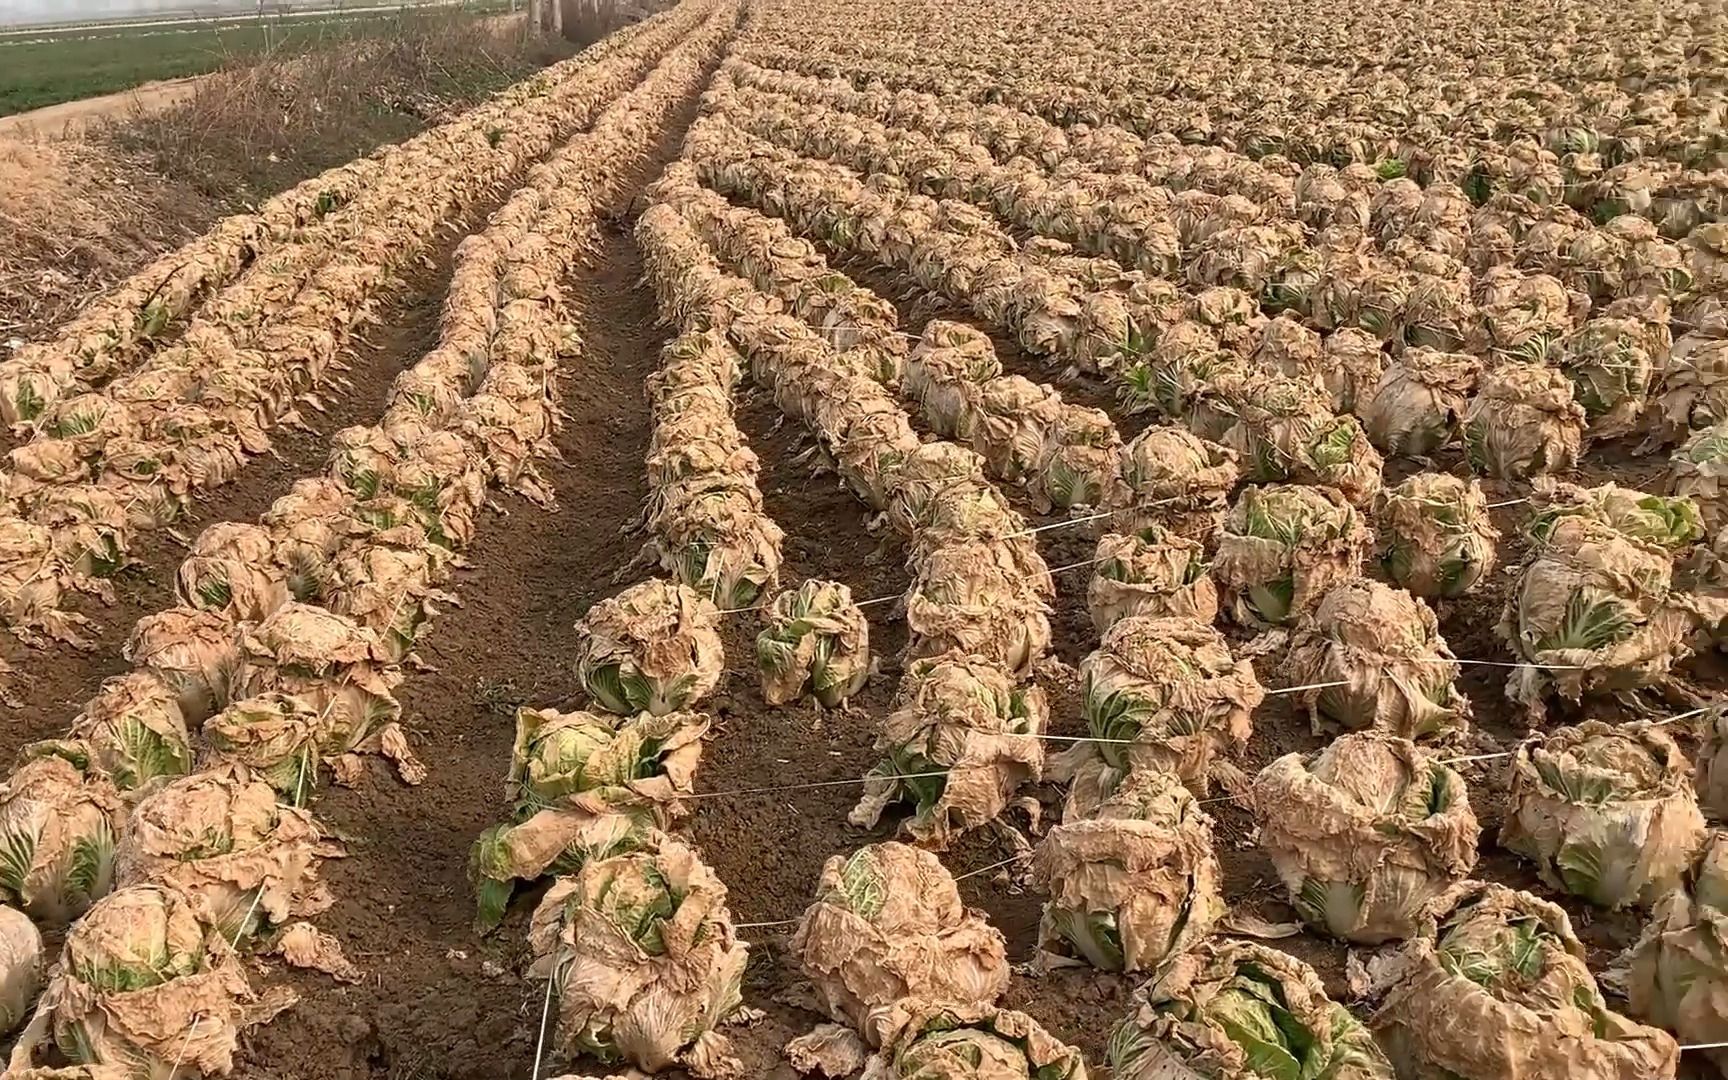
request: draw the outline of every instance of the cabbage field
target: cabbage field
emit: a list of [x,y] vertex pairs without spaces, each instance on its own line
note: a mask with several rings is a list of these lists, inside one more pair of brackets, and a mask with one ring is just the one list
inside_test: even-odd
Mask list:
[[330,170],[187,242],[1,362],[0,583],[8,773],[0,786],[0,1017],[14,1079],[713,1080],[1641,1080],[1728,1076],[1728,17],[1711,4],[1313,3],[685,0],[408,141]]

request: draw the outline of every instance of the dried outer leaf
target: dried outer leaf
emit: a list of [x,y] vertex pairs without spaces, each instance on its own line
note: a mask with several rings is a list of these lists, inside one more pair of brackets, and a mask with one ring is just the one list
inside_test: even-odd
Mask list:
[[63,753],[59,744],[49,743],[28,750],[0,790],[0,899],[17,907],[41,925],[58,926],[74,920],[113,887],[114,846],[126,827],[125,807],[112,781],[89,767],[88,761]]
[[1501,480],[1523,480],[1550,472],[1567,473],[1577,464],[1583,445],[1586,411],[1574,400],[1572,383],[1561,371],[1536,363],[1508,363],[1484,374],[1463,418],[1463,431],[1468,461],[1474,470]]
[[1499,623],[1498,632],[1525,665],[1512,674],[1506,693],[1536,718],[1544,713],[1543,699],[1549,688],[1574,703],[1587,694],[1613,693],[1658,684],[1688,651],[1684,640],[1696,620],[1689,603],[1671,591],[1672,558],[1660,548],[1639,542],[1592,518],[1572,514],[1556,522],[1546,540],[1522,570]]
[[929,552],[915,554],[917,574],[906,598],[906,622],[910,632],[905,655],[909,658],[930,658],[952,652],[985,657],[1008,672],[1021,676],[1049,651],[1052,636],[1047,598],[1053,594],[1051,578],[1029,537],[1021,537],[1021,545],[992,539],[955,541]]
[[1100,636],[1116,623],[1131,616],[1182,617],[1209,625],[1217,619],[1218,596],[1201,543],[1154,525],[1134,534],[1107,533],[1099,539],[1095,552],[1095,568],[1088,586],[1087,598],[1093,624]]
[[1280,875],[1292,906],[1314,930],[1351,942],[1371,945],[1413,937],[1451,905],[1450,894],[1474,869],[1480,830],[1462,778],[1431,753],[1402,738],[1378,731],[1343,736],[1309,760],[1296,753],[1276,759],[1257,775],[1252,789],[1261,845]]
[[1201,1076],[1232,1080],[1279,1076],[1311,1077],[1315,1080],[1391,1080],[1393,1069],[1369,1032],[1346,1008],[1330,999],[1319,976],[1303,961],[1255,942],[1213,938],[1174,958],[1156,977],[1133,992],[1130,1015],[1112,1032],[1108,1055],[1115,1080],[1160,1080],[1164,1077]]
[[824,865],[812,904],[805,910],[790,944],[791,951],[829,1016],[860,1031],[871,1046],[881,1046],[900,1021],[907,1000],[935,1006],[964,1006],[993,1003],[1006,989],[1010,975],[1003,936],[979,912],[964,907],[952,877],[933,853],[891,841],[863,847],[848,856],[832,856]]
[[1387,358],[1381,350],[1379,341],[1369,334],[1356,328],[1345,327],[1326,335],[1323,341],[1323,384],[1331,398],[1332,409],[1340,415],[1355,413],[1359,404],[1367,404],[1383,375]]
[[934,441],[920,446],[907,455],[897,470],[892,497],[887,507],[890,521],[901,535],[914,538],[924,530],[942,502],[990,489],[983,458],[973,451],[947,441]]
[[1135,769],[1090,817],[1054,826],[1037,849],[1032,866],[1033,882],[1047,897],[1039,927],[1039,964],[1050,968],[1084,963],[1107,971],[1148,972],[1207,937],[1226,908],[1221,890],[1222,872],[1214,854],[1211,821],[1175,774],[1153,769]]
[[199,535],[177,573],[175,589],[177,599],[183,606],[220,613],[234,622],[259,622],[290,600],[288,570],[277,561],[277,541],[268,528],[247,523],[227,522],[210,526]]
[[544,876],[575,873],[588,861],[658,845],[661,836],[649,806],[634,806],[621,813],[609,810],[589,811],[567,803],[536,811],[519,821],[492,826],[482,833],[471,850],[468,874],[476,889],[478,905],[476,928],[483,933],[491,932],[503,920],[517,881],[533,881]]
[[[1713,1044],[1728,1041],[1728,971],[1724,970],[1724,956],[1728,954],[1728,892],[1728,834],[1713,829],[1677,887],[1660,898],[1640,936],[1625,956],[1628,1013],[1673,1033],[1687,1044]],[[1724,1053],[1719,1049],[1704,1051],[1704,1056],[1720,1069]]]
[[1707,529],[1713,531],[1728,524],[1728,484],[1723,483],[1728,476],[1728,422],[1696,431],[1670,456],[1670,486],[1675,495],[1689,498],[1696,504]]
[[1358,400],[1358,415],[1373,445],[1389,457],[1425,458],[1450,442],[1465,413],[1467,396],[1475,387],[1481,372],[1481,362],[1468,354],[1440,352],[1426,347],[1411,347],[1389,365],[1366,401]]
[[1240,474],[1233,451],[1176,428],[1151,427],[1125,445],[1117,473],[1102,496],[1101,509],[1112,513],[1100,529],[1132,534],[1152,525],[1161,525],[1176,534],[1207,544],[1216,532]]
[[14,907],[0,905],[0,1033],[9,1034],[23,1024],[42,986],[44,971],[43,946],[41,934],[29,917]]
[[812,579],[776,595],[764,618],[765,628],[756,639],[756,657],[765,702],[777,707],[810,695],[825,708],[836,708],[861,689],[871,672],[872,662],[869,647],[869,624],[844,583]]
[[1081,742],[1055,759],[1057,779],[1073,779],[1076,790],[1063,819],[1085,814],[1133,769],[1156,768],[1176,773],[1189,790],[1203,796],[1208,790],[1212,762],[1218,753],[1242,748],[1252,733],[1252,714],[1265,695],[1248,660],[1234,660],[1223,637],[1211,627],[1184,617],[1131,617],[1114,624],[1080,666],[1082,709],[1092,740]]
[[1562,908],[1531,894],[1481,882],[1472,884],[1440,927],[1438,938],[1418,937],[1402,948],[1386,971],[1368,1024],[1402,1075],[1430,1075],[1442,1070],[1461,1076],[1517,1076],[1540,1080],[1642,1080],[1674,1077],[1679,1055],[1675,1040],[1665,1032],[1633,1022],[1608,1008],[1585,962],[1585,952]]
[[1477,480],[1423,471],[1382,492],[1378,503],[1375,524],[1380,543],[1378,565],[1389,581],[1422,598],[1455,598],[1471,591],[1486,578],[1496,563],[1499,534],[1488,515],[1487,501]]
[[457,604],[456,596],[435,586],[450,573],[450,556],[447,550],[426,540],[423,533],[414,538],[423,542],[405,544],[393,542],[397,537],[373,537],[351,541],[332,562],[325,592],[328,608],[378,636],[385,663],[402,663],[411,654],[415,641],[438,610],[437,603]]
[[861,1080],[914,1080],[921,1077],[938,1077],[944,1080],[1087,1080],[1088,1074],[1080,1052],[1054,1038],[1028,1015],[986,1003],[958,1007],[915,1001],[905,1002],[905,1018],[894,1037],[866,1062]]
[[137,885],[116,891],[100,901],[68,933],[61,962],[57,966],[34,1019],[12,1051],[8,1072],[30,1067],[39,1046],[51,1033],[56,1049],[71,1061],[93,1064],[120,1063],[156,1076],[178,1069],[195,1076],[226,1076],[232,1072],[234,1054],[257,998],[234,951],[215,929],[199,919],[193,902],[157,885]]
[[268,926],[282,926],[293,918],[314,915],[328,908],[335,900],[317,875],[322,861],[345,853],[306,810],[279,805],[276,792],[269,784],[233,773],[207,771],[185,776],[156,789],[135,806],[126,835],[117,847],[115,873],[117,887],[151,883],[169,888],[192,902],[195,914],[234,947]]
[[482,461],[475,450],[455,431],[435,430],[417,417],[400,417],[388,427],[350,427],[333,435],[328,474],[363,500],[382,494],[395,494],[413,503],[429,532],[441,543],[461,548],[471,538],[474,520],[485,497],[485,477]]
[[182,712],[188,724],[197,724],[228,703],[243,666],[240,629],[221,613],[181,608],[141,617],[122,650],[123,657],[137,668],[155,674],[177,694]]
[[1301,692],[1298,699],[1309,712],[1315,731],[1369,729],[1409,739],[1451,735],[1467,730],[1471,705],[1455,686],[1460,670],[1438,629],[1438,620],[1429,605],[1405,592],[1362,577],[1339,582],[1325,596],[1311,615],[1299,622],[1293,632],[1284,671],[1294,684],[1314,687]]
[[731,1053],[716,1028],[740,1007],[742,979],[749,947],[737,938],[726,903],[726,888],[688,845],[663,835],[654,846],[590,861],[553,885],[533,915],[528,937],[535,958],[530,977],[555,979],[558,1002],[556,1038],[565,1053],[624,1060],[655,1073],[676,1066],[700,1066],[699,1071],[724,1065]]
[[1335,490],[1323,487],[1285,485],[1246,488],[1230,510],[1220,534],[1212,572],[1236,621],[1249,626],[1282,626],[1313,610],[1336,583],[1359,576],[1372,535],[1352,506]]
[[125,502],[114,491],[96,484],[46,487],[24,499],[29,520],[50,530],[56,559],[69,586],[112,600],[114,593],[107,581],[133,562],[128,555],[134,525]]
[[726,668],[719,634],[717,607],[686,586],[650,579],[594,605],[577,625],[578,639],[576,666],[579,681],[601,707],[624,716],[644,711],[661,714],[696,706],[717,688]]
[[1728,712],[1716,711],[1708,713],[1702,726],[1703,736],[1697,750],[1697,764],[1694,776],[1694,785],[1701,808],[1706,817],[1713,822],[1728,821]]
[[1123,447],[1120,435],[1109,415],[1101,410],[1064,403],[1040,457],[1040,467],[1033,481],[1033,497],[1040,508],[1070,509],[1097,506],[1116,473]]
[[941,850],[957,835],[995,820],[1024,785],[1042,777],[1044,758],[1042,743],[1035,737],[1047,726],[1048,704],[1040,687],[1017,688],[1009,674],[984,657],[956,653],[909,662],[894,709],[884,721],[874,745],[886,758],[869,773],[860,801],[847,818],[854,826],[873,827],[887,807],[903,800],[914,803],[914,813],[901,827],[919,843]]
[[1514,758],[1509,809],[1502,826],[1500,844],[1534,861],[1546,884],[1603,907],[1650,906],[1676,885],[1706,833],[1691,781],[1691,766],[1667,732],[1643,722],[1613,726],[1595,720],[1525,739]]

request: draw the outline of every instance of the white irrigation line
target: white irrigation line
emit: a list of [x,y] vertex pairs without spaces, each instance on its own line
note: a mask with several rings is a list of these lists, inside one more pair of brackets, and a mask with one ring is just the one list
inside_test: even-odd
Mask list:
[[[1019,852],[1008,858],[952,876],[952,880],[956,882],[996,870],[1033,857],[1034,852],[1028,850]],[[804,915],[786,919],[733,924],[736,930],[775,928],[798,924],[803,921]]]
[[182,1064],[198,1026],[203,1018],[203,1012],[194,1012],[192,1022],[189,1026],[185,1039],[168,1076],[168,1080],[173,1080]]
[[[1464,756],[1440,760],[1437,764],[1451,765],[1509,758],[1515,756],[1516,751]],[[1650,723],[1650,727],[1659,727],[1691,718],[1710,712],[1719,705],[1709,705],[1667,717]]]
[[1531,499],[1527,497],[1486,504],[1486,509],[1494,509],[1507,507],[1529,503]]
[[1728,1042],[1712,1042],[1710,1043],[1688,1044],[1679,1045],[1678,1049],[1683,1052],[1690,1051],[1708,1050],[1728,1048]]
[[547,1023],[549,1016],[553,987],[556,980],[556,964],[554,964],[553,971],[549,973],[537,1040],[535,1058],[531,1080],[539,1080],[544,1055]]

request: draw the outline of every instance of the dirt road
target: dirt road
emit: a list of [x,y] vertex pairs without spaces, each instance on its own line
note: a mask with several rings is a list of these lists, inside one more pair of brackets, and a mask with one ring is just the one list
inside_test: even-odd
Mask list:
[[145,111],[163,108],[190,96],[203,76],[189,76],[183,78],[157,81],[124,91],[49,106],[0,118],[0,136],[25,137],[32,135],[47,137],[75,135],[95,120],[123,117],[134,110]]

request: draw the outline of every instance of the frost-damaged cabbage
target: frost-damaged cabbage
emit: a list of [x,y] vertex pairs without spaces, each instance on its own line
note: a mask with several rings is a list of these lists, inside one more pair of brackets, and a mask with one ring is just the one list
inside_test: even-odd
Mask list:
[[922,415],[933,431],[946,439],[969,439],[984,385],[1002,376],[1001,363],[988,336],[974,327],[938,319],[929,322],[908,357],[902,391],[922,405]]
[[198,724],[229,702],[242,665],[239,628],[223,613],[177,608],[140,618],[122,650],[122,656],[136,667],[155,675],[175,692],[187,724]]
[[185,606],[224,614],[234,621],[259,622],[290,599],[287,569],[275,563],[276,540],[267,528],[247,523],[219,523],[201,532],[181,565],[176,576],[176,598]]
[[1087,1080],[1088,1074],[1080,1052],[1049,1035],[1035,1020],[1023,1013],[984,1004],[967,1007],[922,1006],[915,1009],[890,1043],[867,1061],[860,1080]]
[[1010,975],[1003,936],[978,912],[965,907],[952,877],[933,853],[891,841],[863,847],[848,856],[832,856],[824,865],[812,904],[806,909],[791,942],[791,951],[829,1016],[858,1030],[872,1046],[881,1046],[901,1020],[906,1000],[934,1007],[991,1004],[1007,989]]
[[1543,694],[1551,687],[1567,700],[1577,702],[1587,693],[1615,693],[1649,686],[1664,681],[1673,664],[1688,653],[1684,641],[1694,622],[1687,599],[1671,592],[1672,562],[1667,552],[1636,540],[1592,518],[1572,514],[1557,521],[1543,545],[1523,568],[1498,625],[1498,633],[1524,665],[1513,672],[1506,693],[1534,716],[1544,713]]
[[1208,791],[1210,767],[1216,753],[1243,747],[1252,732],[1252,712],[1265,697],[1249,660],[1234,660],[1223,637],[1211,627],[1189,619],[1132,617],[1115,624],[1103,635],[1099,647],[1080,664],[1083,715],[1094,741],[1080,742],[1054,760],[1059,779],[1073,779],[1070,810],[1095,805],[1112,792],[1131,769],[1159,768],[1177,774],[1190,791],[1203,795]]
[[1253,801],[1259,826],[1259,843],[1273,863],[1297,912],[1316,931],[1353,943],[1372,944],[1412,937],[1450,906],[1449,894],[1475,867],[1479,829],[1461,776],[1407,740],[1376,731],[1343,736],[1311,759],[1291,753],[1267,765],[1254,780]]
[[909,663],[894,711],[887,716],[873,746],[886,758],[869,773],[862,797],[847,819],[857,827],[872,828],[889,805],[907,800],[915,810],[901,827],[918,841],[940,849],[959,833],[994,821],[1023,786],[1041,778],[1045,756],[1038,736],[1048,721],[1048,705],[1039,687],[1016,687],[1010,675],[982,657],[954,654]]
[[1246,626],[1283,625],[1312,610],[1335,583],[1359,576],[1371,535],[1350,503],[1333,489],[1308,486],[1271,485],[1246,489],[1229,512],[1220,535],[1212,572],[1235,619]]
[[1585,412],[1573,399],[1572,383],[1558,370],[1538,364],[1507,364],[1484,374],[1463,418],[1463,433],[1468,460],[1473,470],[1501,480],[1519,480],[1551,472],[1565,472],[1576,466],[1583,444]]
[[1253,380],[1231,402],[1236,418],[1221,440],[1225,446],[1235,451],[1243,465],[1243,479],[1251,483],[1292,482],[1320,484],[1337,488],[1358,506],[1369,502],[1380,488],[1382,461],[1355,418],[1334,416],[1324,392],[1312,383],[1277,377]]
[[[1627,964],[1627,1000],[1630,1014],[1674,1033],[1687,1044],[1716,1044],[1728,1042],[1728,833],[1713,830],[1678,886],[1657,900],[1651,919],[1624,959]],[[1705,1054],[1721,1073],[1726,1053],[1718,1048]]]
[[583,687],[603,709],[626,716],[645,711],[660,715],[696,706],[716,689],[724,673],[723,647],[718,632],[718,608],[686,586],[652,578],[594,605],[577,625],[576,674]]
[[188,729],[175,692],[161,679],[149,671],[136,671],[107,679],[73,722],[70,734],[81,746],[95,768],[107,774],[120,790],[144,788],[153,778],[181,776],[192,770],[193,754]]
[[1147,972],[1206,937],[1226,909],[1221,893],[1222,873],[1214,854],[1211,820],[1174,774],[1155,769],[1135,769],[1089,818],[1055,825],[1038,847],[1032,866],[1033,881],[1047,896],[1039,928],[1039,962],[1046,967],[1086,964],[1108,971]]
[[1130,616],[1181,616],[1207,625],[1215,621],[1218,610],[1217,588],[1210,577],[1203,544],[1153,525],[1136,534],[1109,533],[1100,538],[1095,551],[1095,568],[1088,587],[1088,604],[1094,627],[1101,635],[1114,624]]
[[453,431],[435,430],[416,416],[383,426],[346,428],[333,435],[328,474],[363,501],[381,494],[394,494],[410,502],[433,540],[442,545],[463,548],[472,537],[475,518],[485,497],[485,465],[475,450]]
[[765,702],[776,707],[811,694],[823,707],[836,708],[863,687],[870,673],[869,625],[846,584],[812,579],[776,596],[766,616],[767,627],[756,638],[756,655]]
[[1617,316],[1592,319],[1561,341],[1559,363],[1574,387],[1576,399],[1589,417],[1589,438],[1598,440],[1615,438],[1635,432],[1644,413],[1656,365],[1667,360],[1666,337],[1666,326],[1661,326],[1661,341],[1653,343],[1643,320]]
[[134,809],[127,833],[118,846],[114,871],[118,887],[149,883],[172,889],[191,901],[196,915],[234,946],[269,927],[285,925],[291,918],[310,916],[329,908],[334,899],[317,876],[322,860],[343,855],[343,847],[325,834],[308,811],[280,805],[270,784],[219,772],[202,772],[170,782],[142,800]]
[[645,546],[644,554],[656,559],[659,567],[679,582],[727,609],[749,607],[777,584],[781,561],[782,529],[762,510],[760,494],[752,480],[742,484],[738,478],[709,474],[665,486],[656,493],[648,524],[653,537]]
[[1368,399],[1358,401],[1357,413],[1374,446],[1390,457],[1425,458],[1449,442],[1465,412],[1467,396],[1476,385],[1481,366],[1477,359],[1467,354],[1439,352],[1425,347],[1412,347],[1387,367]]
[[1654,1080],[1674,1077],[1679,1051],[1666,1032],[1636,1024],[1608,1008],[1585,962],[1585,951],[1562,908],[1528,893],[1477,882],[1439,928],[1438,938],[1415,938],[1398,953],[1384,979],[1369,1024],[1402,1076],[1518,1077],[1533,1080]]
[[84,617],[61,610],[64,570],[54,549],[52,534],[45,528],[7,513],[0,515],[0,612],[8,629],[29,645],[40,643],[43,637],[81,645],[87,640],[78,632],[91,624]]
[[682,797],[691,793],[709,720],[689,713],[644,714],[622,721],[611,715],[523,708],[518,711],[516,737],[504,791],[513,808],[511,821],[488,829],[476,842],[470,862],[479,897],[479,926],[488,930],[501,920],[517,879],[532,880],[547,873],[570,873],[598,852],[629,850],[640,844],[648,826],[669,828],[690,811]]
[[1033,484],[1033,493],[1041,510],[1096,506],[1116,473],[1123,448],[1120,435],[1109,415],[1101,410],[1063,403],[1040,458],[1041,463]]
[[126,824],[125,807],[109,779],[49,750],[20,764],[0,788],[0,900],[14,905],[44,925],[62,925],[79,915],[112,888],[115,845]]
[[41,987],[44,967],[42,937],[34,923],[20,911],[9,906],[0,906],[0,1034],[8,1034],[22,1024]]
[[1459,668],[1439,631],[1437,618],[1428,605],[1405,592],[1363,577],[1340,582],[1326,594],[1312,615],[1294,628],[1284,673],[1297,685],[1343,683],[1300,691],[1299,700],[1308,711],[1316,731],[1371,729],[1410,739],[1457,732],[1468,726],[1469,701],[1455,689]]
[[[344,616],[313,605],[290,603],[242,636],[245,662],[234,692],[237,701],[269,694],[294,698],[297,709],[311,709],[316,715],[319,750],[330,757],[381,751],[395,763],[403,781],[414,785],[424,778],[424,769],[413,757],[397,721],[402,709],[393,694],[404,675],[391,664],[392,652],[375,633]],[[357,759],[336,762],[339,780],[352,782]]]
[[1633,539],[1677,554],[1705,535],[1705,529],[1699,505],[1691,498],[1658,496],[1609,483],[1587,488],[1545,479],[1534,485],[1532,493],[1536,509],[1526,529],[1534,542],[1547,543],[1560,523],[1569,517],[1586,517]]
[[1018,376],[1009,375],[993,379],[981,385],[970,426],[969,445],[984,458],[991,475],[1010,483],[1020,483],[1030,478],[1039,468],[1047,445],[1059,421],[1062,403],[1060,396],[1049,387]]
[[1670,459],[1670,483],[1674,494],[1691,498],[1697,505],[1705,523],[1712,531],[1728,524],[1728,473],[1728,422],[1693,433],[1684,444],[1674,451]]
[[1494,567],[1500,534],[1490,520],[1485,497],[1477,480],[1424,471],[1411,476],[1398,485],[1382,491],[1375,523],[1380,547],[1377,564],[1388,579],[1416,596],[1427,598],[1454,598],[1472,591]]
[[1728,821],[1728,710],[1715,709],[1702,719],[1703,735],[1697,753],[1698,757],[1694,781],[1697,796],[1703,811],[1710,820],[1717,822]]
[[1232,451],[1177,428],[1153,426],[1124,446],[1116,473],[1103,494],[1100,508],[1113,514],[1105,522],[1106,531],[1133,533],[1152,525],[1161,525],[1174,533],[1205,543],[1216,533],[1240,474]]
[[60,964],[55,969],[36,1014],[11,1053],[10,1070],[28,1068],[49,1036],[58,1052],[73,1063],[124,1066],[129,1077],[229,1076],[242,1027],[252,1024],[255,995],[228,941],[198,917],[194,902],[164,887],[141,885],[121,889],[100,901],[68,932]]
[[1691,785],[1691,767],[1672,738],[1663,730],[1643,722],[1611,726],[1597,720],[1545,734],[1534,734],[1521,744],[1514,759],[1510,797],[1500,836],[1501,846],[1535,861],[1545,883],[1602,907],[1649,906],[1675,886],[1705,835],[1705,824]]
[[1194,1077],[1209,1080],[1392,1080],[1393,1069],[1369,1032],[1345,1007],[1330,1000],[1318,975],[1306,963],[1281,952],[1252,942],[1212,939],[1179,956],[1131,997],[1132,1012],[1112,1033],[1107,1051],[1114,1080],[1159,1080]]
[[653,1073],[678,1065],[698,1076],[741,1075],[727,1039],[715,1029],[739,1009],[748,946],[738,940],[726,904],[726,887],[688,845],[663,834],[658,842],[635,851],[586,861],[575,873],[554,883],[533,915],[528,939],[535,958],[529,976],[552,979],[558,1000],[557,1041],[568,1055],[590,1054],[604,1061],[625,1061]]
[[934,657],[953,652],[982,656],[1008,671],[1023,676],[1049,650],[1052,636],[1047,599],[1053,591],[1050,577],[1029,538],[1022,536],[1022,547],[995,539],[956,542],[936,549],[918,560],[917,574],[906,598],[906,623],[910,633],[905,655],[911,657]]

